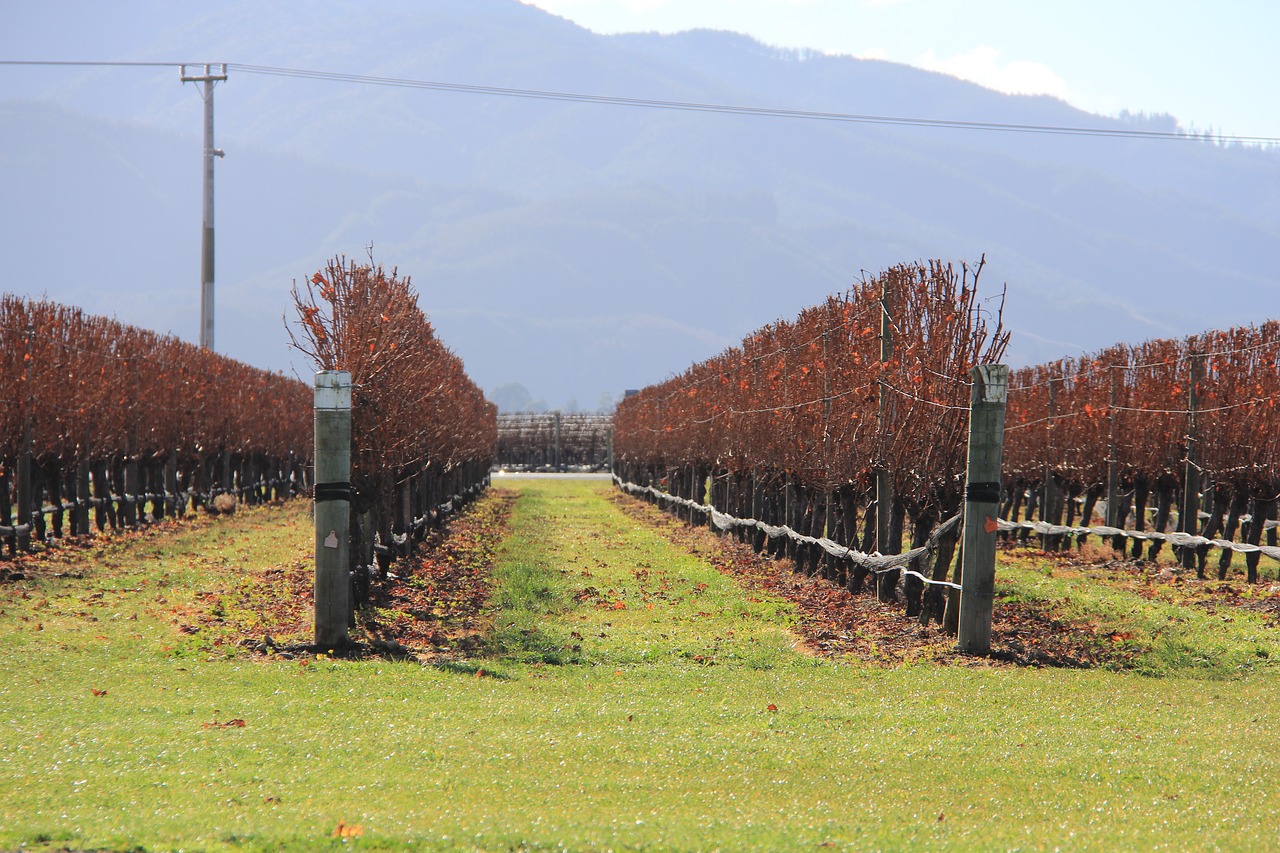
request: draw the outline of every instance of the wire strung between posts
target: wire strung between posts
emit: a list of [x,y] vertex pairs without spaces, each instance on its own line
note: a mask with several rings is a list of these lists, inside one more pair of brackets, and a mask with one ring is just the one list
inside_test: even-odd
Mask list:
[[728,530],[735,527],[746,527],[764,532],[770,539],[786,537],[800,544],[815,545],[836,558],[848,560],[878,575],[897,570],[917,578],[926,584],[960,590],[960,585],[948,581],[929,578],[908,566],[926,555],[935,551],[942,536],[960,523],[961,515],[957,515],[938,525],[924,545],[899,555],[883,555],[878,552],[868,554],[825,538],[812,537],[798,532],[786,525],[774,526],[753,518],[742,519],[716,510],[713,506],[697,503],[654,488],[623,481],[615,473],[612,480],[617,487],[632,494],[648,494],[660,500],[710,515],[713,524],[720,530]]
[[886,381],[881,381],[880,386],[901,396],[927,405],[946,410],[969,412],[971,406],[959,406],[951,405],[923,398],[911,393],[898,388]]
[[[713,507],[675,496],[657,489],[626,482],[614,474],[613,481],[617,487],[632,494],[648,494],[658,499],[704,513],[711,513],[712,523],[721,530],[744,527],[760,530],[773,539],[785,536],[799,543],[818,546],[835,557],[848,560],[866,568],[877,575],[898,569],[928,584],[959,590],[961,586],[952,582],[931,579],[906,566],[927,553],[935,551],[941,535],[960,523],[962,515],[958,514],[939,525],[931,534],[925,545],[900,555],[867,554],[827,539],[804,535],[785,525],[776,526],[754,519],[741,519],[719,511]],[[1043,522],[1013,522],[1000,519],[996,521],[1001,532],[1028,530],[1041,535],[1097,535],[1101,537],[1121,536],[1136,540],[1165,542],[1175,547],[1196,547],[1208,545],[1239,553],[1259,553],[1280,562],[1280,547],[1236,542],[1178,532],[1166,533],[1129,530],[1102,525],[1084,527],[1056,525]],[[1273,529],[1280,526],[1280,522],[1266,521],[1263,529]]]
[[[1040,521],[1032,522],[1011,522],[1001,519],[997,523],[1001,532],[1029,530],[1041,535],[1096,535],[1103,537],[1121,536],[1136,540],[1165,542],[1176,547],[1196,547],[1210,545],[1240,553],[1260,553],[1280,562],[1280,547],[1235,542],[1223,539],[1212,539],[1183,532],[1164,533],[1129,530],[1103,525],[1082,527],[1055,525]],[[1278,525],[1275,521],[1264,522],[1264,529],[1273,529]]]

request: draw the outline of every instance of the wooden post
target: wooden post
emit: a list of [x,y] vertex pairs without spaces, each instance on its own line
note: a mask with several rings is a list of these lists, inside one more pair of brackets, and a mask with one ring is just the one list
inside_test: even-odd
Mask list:
[[136,425],[130,429],[127,441],[127,452],[123,465],[123,484],[122,495],[125,524],[130,527],[138,527],[143,513],[143,504],[142,491],[139,487],[138,443]]
[[[1115,443],[1116,402],[1119,366],[1112,366],[1111,371],[1108,412],[1109,429],[1108,442],[1106,509],[1106,525],[1122,529],[1125,518],[1119,518],[1119,493],[1118,462]],[[1089,526],[1090,520],[1086,518],[1083,522],[1084,526]]]
[[[891,477],[883,457],[885,436],[888,429],[884,380],[880,379],[877,418],[880,445],[875,473],[876,532],[875,549],[882,554],[889,555],[897,552],[891,543],[893,494]],[[887,278],[882,280],[880,342],[880,361],[883,366],[892,359],[894,347],[892,333],[892,289]],[[888,571],[876,575],[877,598],[881,601],[893,601],[899,571]]]
[[563,471],[562,458],[562,418],[560,410],[554,413],[554,459],[553,463],[555,471]]
[[[1198,387],[1204,372],[1204,356],[1192,352],[1189,361],[1189,391],[1185,465],[1184,470],[1182,504],[1179,510],[1179,531],[1195,536],[1198,530],[1200,469],[1196,462]],[[1181,565],[1185,568],[1197,567],[1197,550],[1193,547],[1181,548]],[[1203,579],[1203,569],[1198,569],[1197,576]]]
[[[789,471],[786,476],[786,482],[784,494],[784,519],[783,524],[792,530],[796,530],[799,525],[799,498],[795,476]],[[788,535],[782,538],[783,553],[795,560],[797,556],[796,541]]]
[[[716,489],[716,468],[712,466],[706,470],[708,471],[705,482],[705,503],[714,509],[721,509],[717,506]],[[716,532],[712,512],[708,511],[705,515],[705,526],[713,532]],[[722,502],[721,506],[727,508],[727,505]]]
[[16,462],[16,498],[17,502],[16,521],[16,550],[24,552],[31,550],[32,510],[32,446],[33,442],[32,413],[33,397],[30,374],[32,340],[34,329],[29,323],[24,334],[25,352],[22,380],[22,426],[21,443]]
[[348,622],[351,611],[351,598],[348,559],[351,490],[350,479],[351,435],[351,374],[344,371],[322,371],[315,374],[314,410],[315,426],[315,543],[316,563],[314,583],[315,618],[315,643],[318,648],[325,649],[345,646],[348,640]]
[[181,515],[181,504],[179,498],[178,461],[177,450],[172,450],[166,460],[164,470],[164,503],[170,516],[175,518]]
[[997,519],[1001,473],[1002,446],[1008,386],[1008,368],[1004,365],[978,365],[971,370],[972,389],[966,486],[963,556],[958,632],[958,650],[965,654],[986,655],[990,652],[991,623],[993,607]]
[[76,492],[75,531],[81,536],[90,534],[90,508],[91,504],[90,493],[90,464],[86,445],[82,445],[81,453],[78,463],[76,479]]
[[33,499],[32,478],[32,430],[29,416],[24,421],[20,448],[16,463],[16,497],[17,501],[16,522],[17,529],[16,538],[16,549],[21,552],[31,551],[31,546],[33,525],[32,510]]
[[[1053,523],[1052,514],[1052,507],[1056,499],[1052,470],[1053,449],[1054,445],[1053,437],[1057,410],[1057,393],[1059,380],[1050,379],[1048,386],[1048,417],[1046,425],[1046,448],[1043,466],[1042,497],[1040,508],[1040,520],[1045,524]],[[1059,537],[1044,533],[1041,537],[1041,550],[1056,550],[1056,545]]]

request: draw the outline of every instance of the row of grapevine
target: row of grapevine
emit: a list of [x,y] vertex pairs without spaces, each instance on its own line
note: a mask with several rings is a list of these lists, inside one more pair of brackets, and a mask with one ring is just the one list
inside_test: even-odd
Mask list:
[[563,470],[570,468],[598,470],[608,467],[612,433],[612,417],[604,414],[551,412],[547,413],[521,413],[499,414],[497,424],[497,465],[505,469],[540,470]]
[[[1280,484],[1280,322],[1111,347],[1098,353],[1017,370],[1011,378],[1005,447],[1005,518],[1035,517],[1053,524],[1086,523],[1111,490],[1113,500],[1106,513],[1110,524],[1124,527],[1131,513],[1134,530],[1147,531],[1147,511],[1154,508],[1153,529],[1163,533],[1175,519],[1178,531],[1232,540],[1240,530],[1247,544],[1258,545],[1267,526],[1268,545],[1276,545],[1275,520]],[[1203,577],[1209,545],[1202,545],[1182,557]],[[1219,577],[1226,577],[1233,551],[1224,549],[1218,560]],[[1245,555],[1250,581],[1257,579],[1258,553]],[[1138,558],[1145,543],[1135,538],[1132,555]],[[1161,546],[1157,540],[1146,546],[1152,559]]]
[[359,601],[370,576],[396,555],[410,553],[427,528],[486,485],[496,443],[496,409],[466,374],[461,360],[441,343],[420,307],[410,279],[378,266],[336,258],[293,291],[297,315],[296,332],[290,331],[294,346],[312,359],[318,370],[342,370],[352,374],[352,569]]
[[232,491],[251,501],[286,495],[303,486],[304,464],[310,455],[310,390],[299,381],[252,367],[176,339],[47,301],[5,295],[0,296],[0,374],[8,380],[0,394],[0,523],[11,551],[35,538],[90,533],[184,512],[188,501],[205,502],[219,492]]
[[[959,512],[963,496],[971,366],[1001,361],[1009,338],[1001,323],[1003,292],[981,299],[977,284],[982,267],[935,262],[896,266],[789,321],[779,321],[756,331],[735,347],[622,401],[615,416],[615,469],[621,480],[701,503],[705,501],[736,517],[789,527],[803,535],[827,538],[862,552],[900,553],[905,524],[910,523],[912,548],[923,545],[941,522]],[[805,571],[819,571],[856,592],[869,574],[859,562],[846,563],[819,548],[784,537],[776,540],[740,528],[739,535],[754,535],[756,549],[786,550]],[[906,577],[907,612],[925,619],[941,617],[941,595],[925,596],[922,583]],[[929,570],[934,579],[946,578],[959,527],[951,524],[940,541]],[[882,509],[875,501],[877,472],[888,474],[893,499]],[[877,578],[882,597],[890,597],[900,575],[894,569]],[[884,541],[877,541],[877,516],[890,522]]]

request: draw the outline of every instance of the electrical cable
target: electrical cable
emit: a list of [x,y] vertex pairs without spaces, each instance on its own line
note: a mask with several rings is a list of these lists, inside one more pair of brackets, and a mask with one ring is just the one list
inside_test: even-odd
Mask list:
[[1234,134],[1203,137],[1181,132],[1145,130],[1134,128],[1110,128],[947,119],[822,111],[617,96],[575,92],[469,84],[239,63],[49,60],[0,60],[0,66],[167,67],[214,65],[246,74],[481,95],[679,111],[889,126],[1126,139],[1231,143],[1271,146],[1280,144],[1280,137]]

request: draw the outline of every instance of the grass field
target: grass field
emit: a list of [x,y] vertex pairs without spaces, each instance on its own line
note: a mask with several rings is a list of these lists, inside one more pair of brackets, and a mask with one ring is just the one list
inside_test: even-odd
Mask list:
[[1264,849],[1272,846],[1280,815],[1269,784],[1280,775],[1275,618],[1247,610],[1215,611],[1020,556],[999,567],[1001,594],[1055,603],[1135,648],[1132,667],[1118,671],[920,664],[885,668],[798,651],[791,604],[746,589],[605,500],[605,483],[522,480],[507,536],[499,545],[486,652],[467,660],[433,664],[381,659],[263,658],[203,631],[181,631],[224,590],[305,557],[312,540],[305,505],[257,509],[65,554],[29,578],[0,588],[0,849],[220,850],[335,849]]

